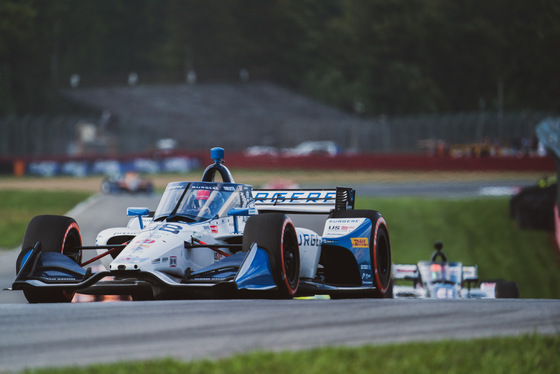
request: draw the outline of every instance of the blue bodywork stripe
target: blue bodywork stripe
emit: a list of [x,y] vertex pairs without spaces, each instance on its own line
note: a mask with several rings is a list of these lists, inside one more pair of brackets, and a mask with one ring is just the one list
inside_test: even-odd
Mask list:
[[259,290],[272,289],[276,287],[272,274],[269,256],[265,250],[254,245],[247,256],[235,280],[238,289]]
[[22,269],[30,256],[33,251],[34,250],[29,250],[24,256],[22,260],[22,262],[20,268],[21,269]]

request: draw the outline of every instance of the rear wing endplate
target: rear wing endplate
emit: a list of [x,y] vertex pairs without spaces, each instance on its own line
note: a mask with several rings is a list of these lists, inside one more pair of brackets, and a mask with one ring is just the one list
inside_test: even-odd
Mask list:
[[255,203],[256,208],[260,211],[276,211],[290,213],[323,213],[327,214],[335,210],[345,210],[354,209],[355,193],[355,189],[344,187],[336,187],[336,189],[284,189],[280,190],[272,189],[261,189],[253,190],[252,193]]
[[466,282],[477,282],[478,280],[478,272],[476,264],[475,266],[463,266],[463,281]]
[[419,276],[418,269],[417,265],[399,264],[393,264],[392,274],[394,279],[413,280],[418,280]]

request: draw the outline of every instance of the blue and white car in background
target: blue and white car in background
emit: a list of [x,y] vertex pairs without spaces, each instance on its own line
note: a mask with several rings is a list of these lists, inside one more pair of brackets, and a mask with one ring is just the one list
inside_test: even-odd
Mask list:
[[442,299],[482,299],[505,298],[519,298],[519,293],[517,283],[511,281],[497,280],[479,281],[477,266],[465,266],[460,262],[448,261],[446,256],[442,250],[443,246],[442,242],[436,242],[434,246],[436,250],[429,261],[420,261],[416,264],[394,264],[392,269],[393,279],[392,285],[394,298],[419,298]]
[[[71,301],[75,293],[95,295],[129,295],[135,300],[217,297],[222,298],[244,297],[291,298],[299,296],[328,295],[332,297],[386,297],[390,296],[391,270],[391,249],[386,222],[380,212],[369,210],[354,210],[354,190],[350,188],[320,189],[253,190],[252,186],[235,182],[230,172],[223,164],[224,152],[222,148],[212,148],[211,156],[216,162],[206,168],[201,181],[169,183],[156,210],[151,212],[146,208],[128,208],[128,215],[132,216],[127,226],[105,229],[98,234],[95,245],[83,246],[78,224],[70,217],[45,215],[35,217],[29,224],[16,265],[17,274],[11,290],[22,290],[30,303]],[[326,218],[322,234],[304,227],[296,227],[290,217],[297,214],[322,214]],[[87,261],[81,261],[84,250],[96,250],[98,255]],[[95,273],[90,265],[99,259],[106,269]],[[214,181],[217,173],[223,181]]]

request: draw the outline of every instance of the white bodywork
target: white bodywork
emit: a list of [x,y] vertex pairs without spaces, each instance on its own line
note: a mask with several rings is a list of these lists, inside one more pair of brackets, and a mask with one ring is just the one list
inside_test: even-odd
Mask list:
[[[188,267],[195,271],[222,259],[224,255],[204,248],[185,248],[185,242],[191,243],[194,239],[210,245],[215,244],[226,244],[219,236],[230,237],[235,235],[233,229],[234,225],[233,221],[237,219],[238,229],[242,231],[248,217],[226,217],[200,223],[160,222],[148,222],[144,219],[145,228],[140,231],[137,218],[131,219],[127,227],[107,229],[99,233],[96,239],[96,246],[106,245],[109,239],[116,236],[135,236],[132,240],[115,259],[107,255],[100,260],[108,270],[130,270],[159,271],[182,276]],[[220,251],[229,255],[231,251],[223,247]],[[99,249],[100,254],[106,251]]]
[[[108,270],[159,272],[174,276],[181,277],[187,272],[195,272],[238,252],[227,247],[228,243],[241,244],[246,223],[250,216],[264,212],[275,211],[329,214],[337,203],[337,189],[309,190],[252,190],[250,186],[231,183],[173,182],[168,185],[155,212],[149,217],[147,208],[129,208],[129,214],[135,216],[128,221],[127,227],[112,228],[101,231],[96,238],[96,245],[104,248],[98,249],[98,254],[103,255],[109,246],[127,244],[114,259],[112,254],[101,258],[102,265]],[[305,279],[312,279],[316,277],[321,255],[322,236],[309,229],[296,227],[300,257],[300,278]],[[349,220],[341,227],[336,228],[337,220],[329,220],[334,224],[325,226],[324,235],[335,237],[346,235],[363,222],[363,218]],[[203,197],[204,201],[195,212],[192,205],[195,201],[199,203]],[[211,214],[200,216],[206,214],[208,210],[212,210]],[[235,212],[240,209],[245,212]]]
[[[217,251],[208,250],[208,247],[200,248],[185,248],[185,242],[191,243],[193,240],[208,244],[227,244],[222,238],[229,238],[233,236],[242,236],[248,216],[241,217],[226,217],[200,223],[156,222],[145,217],[142,218],[144,228],[141,230],[138,218],[131,219],[126,227],[106,229],[100,232],[96,239],[96,245],[104,247],[111,238],[119,236],[134,237],[115,259],[110,256],[105,256],[100,259],[106,270],[130,270],[157,271],[180,276],[184,274],[187,268],[196,271],[223,259],[225,255],[232,255],[231,251],[226,248],[221,248]],[[299,275],[303,278],[315,278],[320,256],[322,239],[320,235],[313,231],[305,228],[296,227],[301,262]],[[98,249],[98,254],[105,253],[106,249]],[[237,220],[237,231],[235,231],[234,220]]]

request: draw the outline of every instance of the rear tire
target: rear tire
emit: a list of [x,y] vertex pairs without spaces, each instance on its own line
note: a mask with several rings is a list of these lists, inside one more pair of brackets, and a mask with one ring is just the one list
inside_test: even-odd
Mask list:
[[497,280],[495,288],[495,294],[496,298],[519,298],[519,292],[517,283],[513,281]]
[[267,213],[250,217],[245,227],[243,239],[243,251],[249,251],[253,243],[266,250],[269,256],[273,278],[278,288],[280,297],[285,298],[292,298],[296,294],[299,285],[300,265],[300,258],[298,241],[295,228],[290,218],[283,214],[279,213]]
[[371,221],[372,227],[371,234],[369,240],[369,247],[372,271],[372,276],[375,287],[370,296],[377,298],[388,298],[392,297],[392,293],[391,270],[392,266],[391,259],[391,251],[388,230],[384,219],[379,211],[371,210],[339,210],[332,213],[328,218],[367,218]]
[[[16,272],[18,274],[28,254],[33,248],[37,242],[41,242],[42,252],[57,252],[66,255],[80,265],[82,254],[81,250],[76,248],[81,247],[82,243],[81,235],[79,227],[74,219],[66,216],[46,215],[41,215],[33,218],[28,225],[24,238],[21,251],[16,261]],[[62,289],[34,288],[29,288],[24,290],[24,294],[29,303],[44,303],[71,302],[75,292]]]

